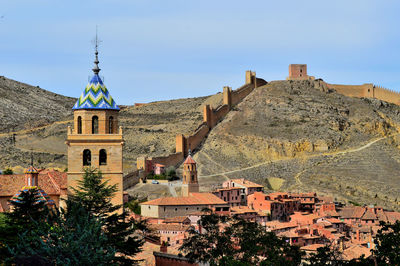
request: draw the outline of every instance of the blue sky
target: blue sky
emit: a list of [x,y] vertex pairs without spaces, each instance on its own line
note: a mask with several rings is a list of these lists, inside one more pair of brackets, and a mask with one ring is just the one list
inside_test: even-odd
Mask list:
[[97,24],[101,42],[99,55],[101,72],[107,86],[117,103],[124,104],[208,95],[220,92],[225,85],[236,88],[243,84],[245,70],[251,69],[267,81],[286,78],[289,63],[307,63],[309,74],[323,79],[327,82],[349,84],[374,83],[400,92],[400,15],[400,1],[349,1],[248,1],[187,1],[124,1],[120,0],[72,1],[37,0],[33,1],[0,1],[0,75],[31,84],[61,94],[76,97],[80,95],[91,74],[94,58],[92,41]]

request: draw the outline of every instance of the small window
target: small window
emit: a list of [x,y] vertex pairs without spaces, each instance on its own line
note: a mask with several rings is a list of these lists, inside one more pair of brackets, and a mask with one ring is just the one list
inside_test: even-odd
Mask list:
[[99,155],[99,164],[102,165],[107,165],[107,154],[105,149],[101,149]]
[[97,116],[93,116],[92,119],[92,134],[98,134],[98,118]]
[[83,166],[90,166],[91,164],[91,151],[87,149],[86,148],[83,152]]
[[176,211],[179,209],[175,208],[175,212]]
[[112,134],[113,132],[113,118],[111,115],[109,118],[109,131],[108,129],[109,132],[107,133]]
[[82,134],[82,120],[81,116],[78,116],[77,123],[77,128],[78,134]]
[[194,181],[195,179],[193,174],[191,177],[191,181]]

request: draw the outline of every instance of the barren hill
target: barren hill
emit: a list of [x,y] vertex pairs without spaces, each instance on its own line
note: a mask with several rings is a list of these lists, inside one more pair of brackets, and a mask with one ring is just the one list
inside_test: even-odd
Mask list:
[[[376,204],[399,209],[400,176],[400,137],[400,106],[373,99],[346,97],[326,87],[323,82],[318,81],[275,81],[257,88],[240,103],[213,129],[196,154],[202,191],[210,189],[227,178],[246,178],[263,184],[271,190],[314,191],[335,196],[339,200]],[[19,166],[20,171],[29,163],[31,149],[34,154],[35,165],[42,167],[58,167],[62,169],[66,166],[66,129],[71,123],[74,99],[51,93],[38,88],[0,77],[0,113],[3,123],[0,135],[0,169],[9,166]],[[215,107],[222,103],[222,94],[212,96],[156,102],[141,106],[124,108],[120,113],[120,122],[124,129],[124,168],[127,172],[134,168],[137,157],[166,155],[175,151],[175,135],[193,133],[202,121],[202,105],[209,104]],[[12,134],[10,130],[15,132],[15,143]]]
[[[20,172],[29,164],[31,151],[34,156],[34,164],[39,167],[55,167],[64,170],[67,164],[66,157],[67,148],[65,144],[67,126],[72,126],[72,107],[76,99],[55,94],[42,89],[1,77],[0,82],[0,114],[3,124],[0,130],[0,169],[11,167]],[[175,150],[175,134],[193,132],[202,120],[202,108],[204,104],[218,105],[222,100],[222,94],[217,94],[212,96],[156,102],[151,103],[137,107],[132,106],[124,107],[120,113],[120,123],[123,127],[125,143],[124,150],[124,168],[126,173],[136,166],[136,158],[140,156],[154,156],[167,155]]]
[[314,191],[324,194],[334,195],[337,199],[363,203],[377,204],[399,209],[400,181],[400,154],[399,147],[400,106],[373,99],[363,99],[346,97],[326,88],[321,81],[274,81],[262,87],[257,88],[238,105],[227,116],[210,134],[195,158],[199,165],[199,179],[204,190],[229,178],[246,178],[260,183],[273,190]]
[[19,82],[0,76],[0,116],[1,122],[0,133],[4,133],[12,131],[16,131],[45,125],[57,121],[65,119],[73,114],[70,107],[75,101],[75,99],[50,92],[43,89]]

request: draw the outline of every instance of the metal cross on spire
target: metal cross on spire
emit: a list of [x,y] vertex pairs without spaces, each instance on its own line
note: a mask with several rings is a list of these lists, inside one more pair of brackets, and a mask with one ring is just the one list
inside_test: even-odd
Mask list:
[[98,46],[101,41],[98,38],[97,29],[97,25],[96,27],[96,35],[94,40],[93,40],[95,47],[95,59],[94,63],[95,65],[93,69],[92,69],[95,75],[97,75],[100,71],[101,70],[98,65],[99,64],[98,55]]

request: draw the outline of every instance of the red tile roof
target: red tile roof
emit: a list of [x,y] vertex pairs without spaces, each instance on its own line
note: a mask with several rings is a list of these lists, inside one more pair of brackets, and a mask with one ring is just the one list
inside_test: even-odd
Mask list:
[[172,224],[152,224],[148,226],[150,227],[149,228],[153,230],[160,231],[186,231],[189,227],[188,225]]
[[[38,178],[38,186],[42,189],[49,195],[60,195],[61,191],[59,190],[67,187],[67,173],[59,172],[55,171],[51,171],[46,173],[39,173]],[[16,194],[21,188],[25,186],[25,174],[16,174],[14,175],[0,175],[0,197],[8,196],[12,196]]]
[[189,155],[188,156],[184,162],[184,164],[196,164],[196,163],[192,157],[193,156]]
[[184,197],[168,197],[160,198],[141,203],[143,205],[152,205],[164,206],[187,205],[218,205],[227,204],[227,203],[211,193],[191,193],[190,196]]
[[345,260],[349,260],[356,259],[364,255],[366,259],[367,258],[371,256],[371,251],[369,248],[359,245],[353,245],[343,251],[343,257]]
[[260,187],[263,188],[263,186],[258,184],[245,179],[233,179],[231,180],[235,183],[237,183],[245,187],[250,188]]
[[249,208],[246,206],[237,206],[235,207],[231,207],[231,211],[234,212],[231,214],[240,214],[253,213],[257,214],[257,211],[254,210]]
[[377,216],[375,214],[372,209],[369,209],[366,211],[365,212],[361,219],[364,220],[377,220]]
[[178,217],[166,218],[164,221],[164,223],[180,223],[189,222],[190,224],[190,219],[186,216],[176,216]]
[[321,248],[325,246],[324,244],[310,244],[312,245],[308,245],[306,246],[300,247],[301,250],[308,251],[317,251],[318,248]]

